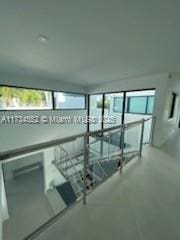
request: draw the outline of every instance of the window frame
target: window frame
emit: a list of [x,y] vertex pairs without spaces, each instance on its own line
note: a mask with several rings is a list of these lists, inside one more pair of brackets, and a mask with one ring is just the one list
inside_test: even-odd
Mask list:
[[[126,113],[134,114],[143,115],[152,115],[152,113],[148,113],[148,100],[150,96],[151,98],[151,95],[146,95],[142,96],[131,96],[133,97],[129,96],[127,97],[128,101],[127,99],[128,103],[127,104],[127,109]],[[130,103],[132,98],[140,98],[138,97],[142,97],[146,98],[145,108],[145,112],[141,113],[143,112],[131,112],[130,109]]]
[[[116,113],[122,113],[123,111],[123,97],[114,97],[113,100],[113,112]],[[115,99],[120,99],[118,98],[122,98],[122,111],[119,111],[115,110]]]
[[[60,91],[56,91],[51,89],[37,88],[32,87],[28,87],[13,85],[0,84],[0,87],[16,88],[23,89],[32,90],[43,91],[50,92],[51,94],[51,100],[52,106],[51,108],[39,109],[7,109],[0,109],[0,112],[15,111],[33,111],[63,111],[80,110],[86,110],[87,108],[87,95],[83,93],[72,92]],[[54,93],[57,92],[61,92],[65,93],[83,95],[85,99],[85,108],[81,109],[82,108],[75,109],[77,108],[69,109],[56,109],[55,106],[55,102]]]
[[[87,106],[86,108],[87,104],[87,96],[85,94],[77,93],[68,92],[60,91],[53,91],[53,110],[58,111],[65,111],[80,110],[86,110]],[[82,108],[56,108],[56,104],[55,99],[56,101],[55,94],[56,93],[63,93],[67,94],[76,95],[83,96],[84,98],[84,107]]]
[[[147,96],[146,110],[146,112],[147,114],[145,115],[152,115],[154,110],[154,109],[155,95],[151,95]],[[148,110],[149,100],[152,96],[154,103],[153,101],[153,106],[152,113],[148,113]]]
[[7,111],[13,111],[11,112],[16,111],[46,111],[53,110],[53,94],[51,90],[45,89],[36,88],[30,87],[26,87],[11,85],[6,85],[0,84],[0,89],[1,87],[14,88],[20,89],[31,90],[42,91],[46,92],[50,92],[51,98],[51,107],[45,108],[44,109],[42,108],[37,109],[39,108],[30,109],[26,108],[20,109],[22,108],[12,109],[0,109],[0,112]]
[[174,118],[175,114],[176,105],[177,99],[178,94],[174,92],[172,92],[171,95],[172,99],[171,100],[169,112],[168,119],[170,120]]
[[[155,94],[151,96],[155,97],[154,98],[155,101],[156,97],[156,90],[158,90],[154,87],[155,88],[144,88],[140,89],[136,88],[138,89],[122,90],[117,91],[103,92],[98,92],[92,93],[87,95],[88,99],[88,108],[87,110],[88,114],[89,117],[90,113],[90,96],[95,95],[102,95],[104,99],[106,94],[121,93],[123,94],[123,111],[121,115],[121,122],[118,124],[124,124],[125,115],[126,111],[125,112],[126,106],[124,105],[126,105],[125,101],[127,97],[127,93],[132,92],[138,92],[147,91],[151,91],[151,90],[155,92]],[[104,108],[103,107],[102,112],[101,116],[103,120],[104,114]],[[89,126],[90,124],[89,122],[87,128],[88,133],[90,130]],[[153,117],[154,111],[154,107],[153,105],[153,110],[152,114],[146,114],[148,115],[152,115]],[[102,125],[101,129],[104,129],[104,125],[102,120]],[[103,103],[104,105],[104,100]],[[143,115],[145,114],[140,114]]]
[[[151,97],[153,97],[155,101],[155,96],[151,95],[145,95],[143,96],[130,96],[126,97],[127,99],[127,103],[125,103],[126,107],[125,105],[125,111],[123,112],[131,114],[147,115],[151,115],[153,114],[153,110],[152,113],[148,113],[148,109],[149,99]],[[130,109],[130,103],[132,98],[137,98],[139,97],[144,97],[146,98],[146,102],[145,111],[144,113],[136,112],[131,112]],[[115,106],[114,108],[115,102],[114,100],[113,105],[113,112],[117,113],[121,113],[124,111],[120,112],[121,111],[115,111]],[[121,98],[121,97],[113,97],[116,98]],[[122,97],[122,101],[123,101],[123,97]]]

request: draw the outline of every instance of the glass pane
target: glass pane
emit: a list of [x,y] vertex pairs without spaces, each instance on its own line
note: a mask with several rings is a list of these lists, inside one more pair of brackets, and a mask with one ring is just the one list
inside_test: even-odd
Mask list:
[[125,161],[127,162],[133,158],[133,157],[139,153],[140,145],[141,128],[141,124],[137,124],[139,125],[131,126],[125,129],[124,140],[124,149]]
[[152,96],[150,97],[148,97],[148,101],[147,112],[148,114],[152,114],[153,113],[154,101],[154,97]]
[[130,97],[129,102],[129,112],[132,113],[141,113],[145,114],[146,112],[146,107],[147,97],[141,97],[137,96],[139,97]]
[[[139,91],[127,92],[126,95],[126,102],[127,104],[130,98],[131,103],[129,107],[131,107],[128,112],[125,113],[125,123],[134,122],[134,121],[138,121],[144,118],[144,119],[148,119],[153,112],[155,90],[142,90],[144,91]],[[146,121],[144,127],[144,137],[143,141],[144,143],[148,143],[150,138],[150,134],[152,121],[150,120],[148,121]],[[148,99],[147,109],[146,108],[146,100]]]
[[146,113],[146,101],[148,97],[150,100],[149,107],[147,107],[147,110],[149,109],[149,111],[153,109],[153,105],[154,101],[155,90],[145,90],[141,91],[137,91],[127,92],[126,95],[126,107],[128,104],[128,108],[126,112],[125,113],[125,123],[127,123],[140,120],[140,119],[145,118],[145,119],[151,117],[149,116],[150,112],[147,111],[148,112]]
[[103,95],[101,94],[99,95],[91,95],[90,98],[90,116],[91,120],[89,124],[90,128],[90,131],[101,129],[101,125],[102,111],[102,105]]
[[[16,157],[5,162],[2,170],[0,165],[0,185],[3,202],[3,240],[10,240],[25,239],[30,234],[42,225],[69,207],[82,198],[83,192],[84,160],[84,137],[80,137],[75,140],[46,149],[41,152],[33,152],[20,157]],[[91,187],[91,183],[89,183],[88,191]]]
[[105,100],[104,107],[105,105],[104,114],[104,128],[106,128],[116,126],[121,124],[122,111],[123,107],[123,93],[113,93],[111,94],[105,94]]
[[50,91],[46,91],[33,89],[29,89],[12,87],[0,87],[0,110],[19,110],[48,109],[52,109],[52,95]]
[[75,94],[60,92],[56,92],[54,93],[55,103],[55,108],[58,109],[85,109],[85,96],[80,94]]
[[150,141],[150,134],[152,122],[152,119],[149,119],[149,120],[145,122],[144,126],[144,130],[143,143],[149,143]]
[[88,178],[92,179],[93,180],[92,185],[93,189],[95,187],[111,176],[113,174],[118,171],[119,162],[120,154],[121,154],[120,145],[121,129],[118,129],[118,130],[105,133],[103,135],[95,134],[91,135],[89,139],[89,155],[88,153],[89,158],[87,170],[89,175]]
[[113,108],[113,112],[121,112],[122,114],[123,102],[123,97],[114,97],[114,103]]

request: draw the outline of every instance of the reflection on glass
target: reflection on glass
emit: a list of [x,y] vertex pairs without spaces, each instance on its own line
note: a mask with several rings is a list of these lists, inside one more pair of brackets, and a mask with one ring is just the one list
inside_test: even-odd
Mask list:
[[52,95],[50,91],[46,91],[33,89],[20,88],[14,87],[0,87],[0,110],[26,110],[31,109],[29,110],[38,109],[52,109]]
[[155,91],[155,90],[146,90],[142,91],[138,91],[128,92],[126,94],[126,104],[127,108],[125,112],[125,123],[131,122],[139,120],[143,118],[149,118],[149,114],[150,116],[153,112],[154,103]]
[[90,122],[89,127],[90,127],[90,131],[101,129],[101,125],[102,111],[102,107],[103,95],[101,94],[94,94],[96,95],[91,95],[90,98],[90,116],[93,121]]
[[85,96],[80,94],[67,93],[61,92],[56,92],[54,93],[55,103],[55,108],[58,109],[84,109],[85,107]]
[[130,97],[129,105],[129,109],[128,109],[130,113],[138,113],[138,114],[142,113],[142,114],[146,112],[146,105],[147,97],[142,97],[139,96],[135,97]]
[[123,107],[123,93],[113,93],[111,94],[105,94],[105,100],[104,117],[105,119],[104,124],[104,128],[106,128],[116,126],[121,124],[122,111]]
[[154,103],[154,96],[149,96],[148,99],[147,112],[148,114],[152,114],[153,113]]

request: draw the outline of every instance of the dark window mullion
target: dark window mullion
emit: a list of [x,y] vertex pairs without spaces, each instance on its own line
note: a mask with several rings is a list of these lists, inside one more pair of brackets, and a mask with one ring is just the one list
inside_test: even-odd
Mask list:
[[[102,99],[102,108],[101,115],[102,119],[101,124],[101,129],[104,129],[104,114],[105,100],[105,95],[103,92]],[[103,142],[103,133],[101,133],[100,149],[101,154],[103,154],[103,145],[104,147]]]
[[127,97],[127,113],[130,113],[130,107],[131,97]]
[[148,110],[149,100],[149,96],[147,96],[146,99],[146,107],[145,114],[147,115],[148,114]]
[[55,104],[55,98],[54,91],[51,92],[52,98],[52,109],[55,110],[56,109]]
[[104,129],[104,114],[105,100],[105,95],[103,92],[102,103],[102,110],[101,114],[102,120],[101,125],[101,129]]
[[122,113],[121,120],[121,124],[124,124],[125,116],[125,112],[126,108],[125,110],[126,106],[126,93],[124,90],[123,95],[123,100]]

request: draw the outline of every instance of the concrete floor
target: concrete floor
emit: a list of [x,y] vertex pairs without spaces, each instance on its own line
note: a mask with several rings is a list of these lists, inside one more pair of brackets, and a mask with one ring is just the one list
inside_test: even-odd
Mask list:
[[9,209],[10,219],[6,221],[3,225],[3,240],[21,240],[33,231],[38,227],[48,220],[54,216],[53,212],[44,193],[43,176],[43,170],[34,170],[34,171],[21,175],[11,180],[6,181],[6,188],[8,205]]
[[[54,224],[38,236],[35,240],[48,240],[50,239],[57,240],[61,239],[66,240],[97,240],[101,239],[106,240],[133,240],[180,240],[180,152],[179,148],[180,138],[180,133],[168,141],[161,149],[152,148],[147,146],[144,149],[142,159],[135,159],[125,167],[122,176],[118,173],[111,178],[99,187],[92,193],[88,197],[88,202],[86,206],[80,204],[72,209]],[[173,143],[176,143],[175,147]]]

